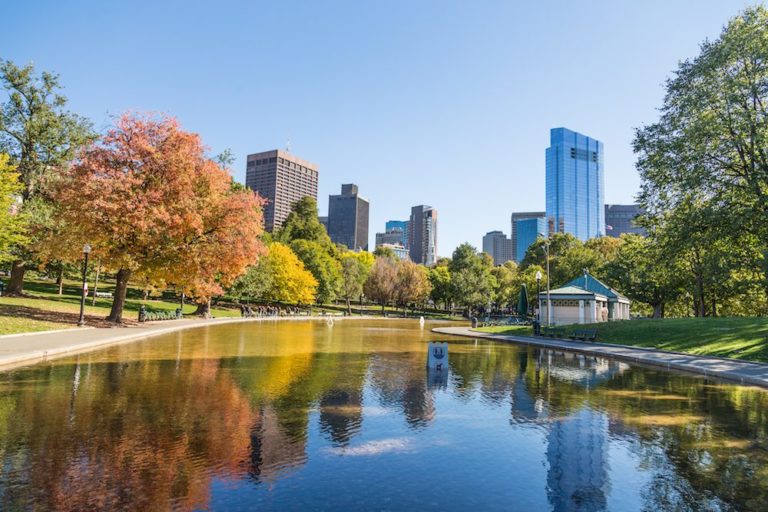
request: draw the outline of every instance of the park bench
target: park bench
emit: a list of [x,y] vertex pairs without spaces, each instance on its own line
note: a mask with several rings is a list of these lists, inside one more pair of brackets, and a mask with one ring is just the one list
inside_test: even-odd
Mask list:
[[541,335],[545,337],[557,338],[561,338],[565,336],[565,329],[562,327],[548,327],[544,326],[541,331]]
[[94,294],[96,298],[113,298],[113,293],[111,292],[101,292],[96,291]]
[[578,330],[574,330],[569,336],[570,339],[575,340],[594,342],[597,336],[597,329],[582,329]]

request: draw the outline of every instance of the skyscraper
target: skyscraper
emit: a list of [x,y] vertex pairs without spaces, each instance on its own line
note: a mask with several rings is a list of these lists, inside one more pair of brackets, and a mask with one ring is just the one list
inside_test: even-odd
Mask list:
[[408,237],[410,257],[413,262],[420,264],[431,265],[437,262],[437,211],[429,206],[421,205],[412,207],[409,225],[409,233]]
[[[511,238],[513,249],[513,256],[516,262],[520,263],[531,243],[536,239],[537,233],[534,233],[532,239],[530,229],[536,229],[541,233],[546,234],[546,212],[514,212],[511,216]],[[532,223],[525,223],[518,226],[518,222],[523,220],[534,220],[536,225],[531,227]],[[519,231],[520,226],[525,230],[522,241],[520,240]]]
[[539,234],[546,234],[546,220],[542,217],[534,217],[532,218],[519,219],[514,222],[516,235],[516,240],[514,258],[516,262],[520,263],[524,258],[528,248],[535,242]]
[[511,239],[507,237],[502,231],[492,231],[485,234],[482,240],[482,250],[491,256],[495,265],[501,265],[506,262],[514,259],[514,247]]
[[368,249],[369,202],[359,195],[357,184],[342,184],[340,195],[329,195],[329,205],[327,230],[332,242],[345,245],[351,250],[355,251]]
[[604,235],[605,231],[603,151],[603,146],[601,142],[565,128],[553,128],[550,134],[550,147],[546,149],[546,211],[549,233],[560,232],[571,233],[582,241]]
[[393,232],[397,230],[401,231],[403,235],[400,241],[401,245],[407,248],[409,244],[408,245],[408,241],[409,221],[390,220],[385,223],[385,232],[388,233]]
[[642,235],[646,235],[646,229],[635,224],[635,218],[643,212],[638,204],[623,205],[613,204],[615,205],[605,205],[605,213],[606,233],[608,236],[617,237],[624,233],[632,233]]
[[317,199],[318,181],[318,166],[279,149],[247,156],[246,181],[246,186],[255,191],[268,201],[264,208],[264,222],[266,231],[271,232],[281,226],[288,216],[294,203],[307,196]]

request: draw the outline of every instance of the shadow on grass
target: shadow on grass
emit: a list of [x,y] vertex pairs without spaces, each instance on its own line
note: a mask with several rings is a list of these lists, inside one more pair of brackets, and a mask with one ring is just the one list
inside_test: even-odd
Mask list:
[[[28,318],[32,320],[43,321],[76,325],[79,319],[79,314],[75,313],[61,312],[45,310],[26,306],[0,305],[0,316],[10,316],[20,318]],[[111,327],[115,327],[115,324],[106,320],[104,316],[89,315],[85,315],[85,318],[87,326],[104,328]],[[123,319],[123,325],[136,325],[135,321]]]

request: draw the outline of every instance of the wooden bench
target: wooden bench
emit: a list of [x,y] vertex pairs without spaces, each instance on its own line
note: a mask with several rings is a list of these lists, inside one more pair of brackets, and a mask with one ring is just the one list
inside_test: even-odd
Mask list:
[[113,298],[113,293],[111,292],[101,292],[96,291],[94,294],[96,298]]
[[574,330],[569,336],[570,339],[575,340],[594,342],[597,336],[597,329],[582,329],[578,330]]

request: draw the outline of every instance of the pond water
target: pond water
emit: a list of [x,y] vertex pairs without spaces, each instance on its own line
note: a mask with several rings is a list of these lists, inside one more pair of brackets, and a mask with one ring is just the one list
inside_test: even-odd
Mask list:
[[[435,510],[608,511],[719,510],[768,510],[768,392],[573,354],[481,340],[435,335],[414,320],[345,320],[330,326],[321,321],[245,323],[190,330],[0,374],[0,509],[5,510]],[[450,341],[448,372],[426,371],[426,342],[431,340]]]

